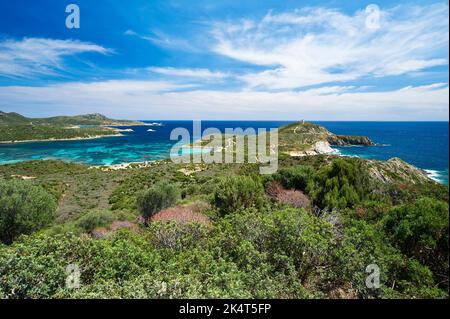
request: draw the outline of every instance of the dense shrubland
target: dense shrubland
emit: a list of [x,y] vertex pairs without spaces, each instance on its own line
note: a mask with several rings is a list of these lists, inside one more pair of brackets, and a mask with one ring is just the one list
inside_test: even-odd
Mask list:
[[[360,159],[316,156],[299,159],[282,158],[280,170],[274,175],[262,177],[256,175],[257,167],[253,165],[232,166],[220,165],[205,166],[185,175],[175,164],[163,164],[144,169],[131,169],[125,173],[103,172],[117,179],[109,194],[110,208],[89,210],[66,220],[52,222],[48,217],[7,240],[2,238],[4,245],[0,247],[0,298],[178,298],[182,297],[207,298],[448,298],[448,235],[449,231],[448,188],[431,182],[411,185],[401,180],[384,184],[375,182]],[[50,194],[57,182],[37,173],[40,169],[30,164],[28,170],[19,163],[16,168],[22,174],[36,175],[38,179],[20,183],[8,177],[0,183],[0,203],[9,203],[9,194],[36,194],[38,203],[30,204],[21,201],[21,196],[13,196],[15,205],[33,216],[35,211],[28,207],[47,208],[50,216],[54,208],[55,196]],[[207,222],[191,222],[187,220],[149,219],[164,208],[172,207],[169,216],[190,209],[194,203]],[[67,289],[65,268],[70,264],[77,264],[81,269],[80,289]],[[366,288],[366,266],[376,264],[380,269],[380,289]],[[0,220],[6,220],[13,210],[11,205],[1,205]],[[308,205],[295,205],[295,201],[284,200],[279,194],[308,200]],[[113,228],[114,222],[126,220],[136,227]],[[70,174],[98,174],[75,166]],[[99,228],[106,229],[105,234],[99,238],[92,235]]]

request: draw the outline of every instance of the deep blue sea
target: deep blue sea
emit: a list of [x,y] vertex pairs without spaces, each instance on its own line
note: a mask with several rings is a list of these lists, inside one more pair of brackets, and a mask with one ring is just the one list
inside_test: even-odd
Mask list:
[[[57,159],[94,165],[105,165],[155,160],[168,158],[171,147],[178,141],[170,141],[171,130],[178,127],[183,127],[192,132],[192,121],[153,121],[146,121],[162,123],[164,126],[146,126],[128,127],[134,132],[126,132],[120,137],[109,137],[90,140],[41,142],[8,144],[0,144],[0,164],[12,163],[22,161],[38,159]],[[412,164],[427,171],[433,178],[448,185],[449,175],[449,131],[448,122],[319,122],[314,122],[324,126],[330,131],[337,134],[360,135],[367,135],[378,145],[367,147],[338,147],[337,151],[343,155],[385,160],[394,157],[399,157]],[[202,129],[215,127],[222,131],[226,128],[270,128],[292,123],[288,121],[202,121]]]

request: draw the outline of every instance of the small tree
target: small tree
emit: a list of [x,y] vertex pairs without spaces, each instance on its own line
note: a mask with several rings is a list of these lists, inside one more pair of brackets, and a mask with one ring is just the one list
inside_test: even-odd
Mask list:
[[165,182],[155,184],[155,185],[147,190],[140,193],[137,198],[137,205],[138,209],[144,218],[146,222],[155,214],[163,209],[173,206],[180,197],[180,192],[178,188],[174,185],[169,184]]
[[264,187],[259,179],[246,176],[229,176],[219,181],[214,194],[214,204],[218,209],[222,216],[238,210],[252,207],[261,208],[264,203]]
[[0,241],[7,244],[12,243],[20,234],[30,234],[50,224],[53,220],[56,207],[56,201],[54,197],[50,195],[41,187],[32,185],[31,183],[19,180],[0,180]]

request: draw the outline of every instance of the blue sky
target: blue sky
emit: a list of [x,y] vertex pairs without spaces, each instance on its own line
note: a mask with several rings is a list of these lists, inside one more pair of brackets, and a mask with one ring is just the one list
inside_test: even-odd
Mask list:
[[[140,119],[287,119],[332,120],[448,120],[448,3],[436,1],[261,1],[155,1],[133,0],[126,1],[48,0],[35,1],[17,0],[0,2],[0,110],[17,112],[30,116],[42,116],[99,112],[112,117]],[[66,6],[71,3],[79,5],[81,26],[78,30],[65,28]]]

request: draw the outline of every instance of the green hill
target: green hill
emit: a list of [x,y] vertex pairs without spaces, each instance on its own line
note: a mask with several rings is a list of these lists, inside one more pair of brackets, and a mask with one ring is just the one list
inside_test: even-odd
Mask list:
[[108,118],[100,113],[91,114],[72,116],[60,116],[41,119],[32,119],[33,123],[43,124],[62,125],[105,125],[120,126],[124,125],[128,126],[137,125],[143,125],[144,123],[142,122],[126,120],[117,120]]
[[29,119],[17,113],[13,112],[7,113],[0,111],[0,127],[9,126],[24,125],[31,124],[31,119]]
[[[123,126],[144,125],[144,123],[135,121],[110,119],[103,115],[98,113],[92,114],[73,116],[59,116],[47,118],[28,118],[14,112],[6,113],[0,111],[0,142],[15,142],[33,140],[53,140],[64,139],[91,138],[105,136],[116,135],[118,131],[105,126]],[[90,127],[79,127],[87,125]]]
[[131,125],[143,125],[143,122],[126,120],[121,120],[111,119],[101,114],[97,113],[83,115],[69,116],[58,116],[46,118],[28,118],[17,113],[13,112],[7,113],[0,111],[0,126],[31,125],[55,125],[59,126],[72,125],[109,125],[114,126]]

